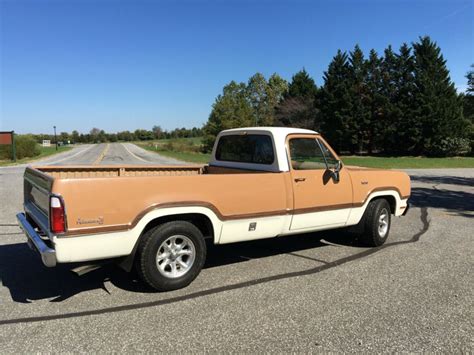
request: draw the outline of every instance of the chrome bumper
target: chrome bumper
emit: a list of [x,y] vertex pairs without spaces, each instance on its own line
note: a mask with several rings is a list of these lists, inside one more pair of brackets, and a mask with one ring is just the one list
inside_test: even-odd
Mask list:
[[30,248],[36,251],[40,254],[43,264],[48,267],[52,267],[56,266],[56,254],[55,250],[48,247],[28,221],[24,213],[17,213],[16,217],[19,223],[20,228],[22,229],[27,237],[27,241]]

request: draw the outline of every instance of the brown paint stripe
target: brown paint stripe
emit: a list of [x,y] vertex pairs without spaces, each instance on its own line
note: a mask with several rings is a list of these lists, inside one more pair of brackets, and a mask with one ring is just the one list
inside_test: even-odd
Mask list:
[[405,199],[410,196],[402,196],[398,188],[394,187],[381,187],[373,189],[369,192],[363,202],[314,207],[289,210],[282,210],[225,216],[221,214],[217,207],[210,203],[202,201],[185,201],[154,204],[150,206],[137,215],[131,223],[118,225],[72,229],[68,230],[63,236],[75,236],[87,234],[105,233],[112,232],[122,231],[134,228],[143,217],[149,212],[153,210],[158,209],[177,207],[204,207],[209,209],[215,213],[218,218],[222,221],[278,216],[293,214],[300,214],[316,212],[321,212],[349,208],[356,208],[364,205],[372,193],[381,191],[394,190],[398,193],[401,199]]

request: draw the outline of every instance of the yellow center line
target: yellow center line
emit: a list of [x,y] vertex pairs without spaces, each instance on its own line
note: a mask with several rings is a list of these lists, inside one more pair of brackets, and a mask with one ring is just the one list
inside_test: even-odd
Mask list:
[[109,143],[107,143],[105,147],[101,153],[94,162],[93,165],[98,165],[103,159],[107,153],[109,148]]

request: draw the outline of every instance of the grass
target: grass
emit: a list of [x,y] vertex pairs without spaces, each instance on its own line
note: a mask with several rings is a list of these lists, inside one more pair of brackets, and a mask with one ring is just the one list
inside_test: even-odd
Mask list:
[[47,147],[40,146],[40,154],[34,157],[29,157],[21,159],[18,159],[15,163],[10,160],[0,160],[0,166],[6,166],[19,164],[23,164],[31,162],[56,154],[70,150],[73,147],[67,146],[59,146],[57,151],[56,152],[55,146]]
[[352,165],[375,168],[398,169],[418,169],[451,168],[474,168],[474,157],[458,157],[438,158],[416,157],[377,157],[369,156],[365,157],[353,156],[340,157],[346,165]]
[[[397,169],[411,169],[446,168],[474,168],[474,157],[460,157],[438,158],[416,157],[386,157],[364,156],[342,156],[341,159],[347,165],[351,165],[374,168]],[[138,145],[143,148],[160,154],[164,156],[188,162],[201,164],[210,162],[210,154],[200,153],[201,140],[200,136],[195,138],[165,139],[146,142],[134,142]]]
[[201,137],[195,137],[193,138],[166,139],[144,142],[133,142],[137,145],[142,148],[159,154],[168,157],[187,162],[202,164],[208,163],[210,158],[210,154],[201,153]]
[[159,153],[161,155],[179,160],[186,162],[201,164],[204,164],[209,163],[211,154],[200,153],[186,152],[181,152],[162,150],[158,151],[144,147],[145,149]]

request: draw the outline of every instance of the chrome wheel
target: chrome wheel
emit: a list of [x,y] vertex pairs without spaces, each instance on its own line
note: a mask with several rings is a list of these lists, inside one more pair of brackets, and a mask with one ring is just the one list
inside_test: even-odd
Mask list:
[[178,278],[186,274],[190,270],[194,263],[196,252],[194,244],[191,239],[183,235],[175,235],[166,239],[159,247],[156,258],[156,264],[160,274],[168,278]]
[[378,232],[380,237],[383,238],[386,236],[388,230],[389,222],[389,216],[388,212],[384,207],[381,212],[379,216],[378,225]]

